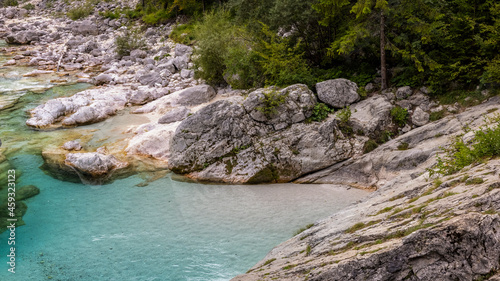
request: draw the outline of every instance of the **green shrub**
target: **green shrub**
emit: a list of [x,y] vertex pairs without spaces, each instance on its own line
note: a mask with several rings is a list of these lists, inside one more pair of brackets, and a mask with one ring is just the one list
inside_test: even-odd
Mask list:
[[107,10],[103,12],[99,12],[99,16],[100,15],[103,17],[111,19],[117,19],[121,17],[121,11],[118,9],[117,9],[113,11],[109,10]]
[[443,156],[437,155],[437,163],[433,169],[428,170],[431,175],[435,173],[446,175],[452,174],[459,171],[469,165],[477,162],[484,158],[489,157],[500,156],[500,123],[497,119],[495,126],[491,127],[483,127],[475,132],[473,140],[468,144],[465,143],[461,137],[457,137],[450,147],[446,149],[442,149]]
[[369,139],[364,145],[363,149],[363,153],[368,153],[376,149],[378,146],[377,142],[375,140]]
[[444,110],[440,110],[442,111],[432,112],[430,113],[429,120],[431,121],[435,121],[443,118],[444,116]]
[[159,24],[164,23],[173,16],[172,15],[171,13],[164,9],[160,9],[156,11],[155,12],[146,14],[142,16],[142,21],[145,23],[149,25],[155,25]]
[[276,108],[283,104],[288,94],[283,94],[278,91],[274,90],[271,90],[271,91],[263,93],[264,97],[260,100],[265,104],[261,107],[257,107],[256,109],[260,111],[266,115],[268,117],[269,117],[277,112]]
[[485,72],[483,74],[481,78],[481,82],[482,84],[495,83],[500,83],[500,56],[497,56],[496,58],[489,62],[485,68]]
[[71,19],[73,20],[77,20],[88,16],[93,13],[94,8],[91,2],[89,1],[88,1],[83,4],[81,4],[71,9],[67,12],[67,16]]
[[144,41],[137,31],[130,31],[127,29],[123,34],[118,36],[115,38],[116,52],[119,56],[128,56],[132,50],[139,49],[143,49],[147,46],[146,45]]
[[339,118],[341,123],[346,124],[347,124],[352,114],[349,105],[338,112],[337,115]]
[[403,142],[399,144],[397,148],[399,149],[397,150],[407,150],[409,147],[409,143],[405,142]]
[[245,28],[236,25],[231,22],[230,12],[223,10],[218,10],[207,13],[204,17],[194,28],[194,36],[197,42],[197,47],[194,52],[193,60],[196,66],[196,75],[211,84],[223,84],[228,83],[234,88],[249,88],[254,87],[260,84],[261,71],[257,61],[258,58],[254,50],[257,44],[254,39]]
[[315,81],[306,60],[304,59],[304,55],[301,51],[301,41],[299,40],[294,46],[290,47],[289,39],[280,37],[274,32],[271,31],[267,25],[263,24],[262,33],[263,39],[260,40],[261,44],[260,49],[258,53],[261,58],[259,62],[263,70],[263,74],[267,85],[285,86],[297,83],[302,83],[312,87]]
[[169,36],[174,42],[183,44],[188,45],[190,45],[194,43],[195,38],[194,34],[195,22],[193,21],[186,24],[179,24],[175,26]]
[[4,0],[3,2],[3,6],[5,7],[12,6],[18,6],[19,4],[17,0]]
[[392,119],[399,127],[403,127],[407,122],[408,117],[408,113],[407,109],[397,106],[393,108],[392,108],[390,112]]
[[34,10],[35,8],[35,6],[31,3],[29,3],[25,5],[21,8],[23,8],[27,10]]
[[312,121],[320,122],[327,118],[329,113],[333,113],[334,111],[334,109],[329,108],[328,105],[327,105],[323,103],[317,103],[314,107],[313,109],[312,116],[310,117]]

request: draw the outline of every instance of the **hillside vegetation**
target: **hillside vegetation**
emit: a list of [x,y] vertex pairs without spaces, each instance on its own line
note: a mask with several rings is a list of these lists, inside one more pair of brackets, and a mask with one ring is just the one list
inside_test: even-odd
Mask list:
[[172,37],[179,41],[198,45],[196,64],[202,69],[198,75],[213,84],[229,84],[236,88],[247,88],[265,85],[287,85],[298,82],[310,85],[318,81],[341,77],[348,78],[363,86],[370,82],[381,88],[396,86],[428,86],[436,95],[455,91],[457,95],[480,88],[498,87],[500,80],[500,3],[493,0],[461,1],[421,0],[412,1],[404,0],[375,1],[321,0],[306,1],[292,0],[219,0],[215,1],[177,0],[140,0],[134,11],[122,11],[153,26],[182,16],[189,21],[174,30]]

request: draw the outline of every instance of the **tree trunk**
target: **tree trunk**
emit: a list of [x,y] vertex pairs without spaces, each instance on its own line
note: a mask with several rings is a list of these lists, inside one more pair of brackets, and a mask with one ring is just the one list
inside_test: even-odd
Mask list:
[[381,84],[381,90],[383,90],[387,88],[387,78],[386,61],[386,57],[385,44],[386,46],[385,39],[385,33],[384,29],[385,25],[385,17],[383,11],[381,11],[380,24],[380,46],[381,66],[381,79],[382,77]]

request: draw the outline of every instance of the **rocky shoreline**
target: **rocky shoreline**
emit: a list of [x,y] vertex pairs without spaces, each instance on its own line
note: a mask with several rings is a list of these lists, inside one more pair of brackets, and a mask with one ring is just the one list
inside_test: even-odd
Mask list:
[[[143,29],[146,47],[133,50],[126,56],[116,55],[114,39],[130,31],[125,18],[110,20],[96,14],[77,21],[52,17],[41,9],[31,11],[15,8],[0,9],[0,37],[9,43],[22,45],[1,50],[13,56],[4,66],[28,66],[38,68],[24,76],[58,76],[52,84],[89,83],[95,86],[70,96],[49,100],[30,110],[26,125],[37,130],[78,127],[110,120],[119,113],[130,119],[139,114],[145,118],[139,125],[119,127],[124,133],[105,146],[93,147],[82,139],[61,139],[41,152],[46,163],[45,168],[57,178],[79,180],[85,183],[98,184],[135,173],[146,166],[152,169],[170,170],[194,180],[246,184],[280,182],[341,184],[375,191],[368,199],[317,223],[312,227],[272,250],[266,258],[236,280],[431,280],[439,276],[443,280],[499,280],[500,218],[499,161],[495,159],[463,170],[458,174],[433,181],[427,170],[436,163],[436,154],[458,134],[465,133],[464,128],[479,129],[484,123],[484,116],[493,116],[500,105],[500,100],[485,91],[483,104],[466,109],[458,105],[442,105],[430,99],[427,88],[401,87],[380,92],[367,85],[365,97],[355,83],[345,79],[328,80],[317,84],[314,92],[305,85],[297,84],[281,89],[273,87],[244,91],[212,87],[195,78],[191,58],[194,48],[168,40],[171,25]],[[99,3],[95,11],[106,11],[126,4]],[[431,122],[433,113],[444,118]],[[316,117],[327,109],[323,121]],[[404,116],[398,118],[395,108]],[[327,115],[334,108],[337,113]]]

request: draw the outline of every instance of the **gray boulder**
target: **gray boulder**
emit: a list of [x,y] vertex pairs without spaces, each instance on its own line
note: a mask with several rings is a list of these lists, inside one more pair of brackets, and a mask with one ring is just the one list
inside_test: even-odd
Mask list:
[[109,84],[113,79],[113,77],[109,74],[102,73],[95,77],[94,76],[93,83],[96,85],[100,85]]
[[99,31],[99,30],[96,24],[89,20],[85,20],[81,22],[76,22],[72,24],[71,29],[72,33],[75,35],[81,35],[85,36],[92,35],[98,35]]
[[192,47],[190,47],[186,45],[181,44],[177,44],[175,47],[175,56],[178,57],[188,55],[188,56],[192,54],[193,50]]
[[[344,136],[338,127],[337,120],[332,118],[322,123],[316,122],[310,124],[296,123],[286,130],[275,131],[273,126],[265,122],[257,121],[250,115],[245,107],[226,101],[217,101],[203,108],[183,121],[176,130],[171,142],[170,151],[169,168],[176,173],[188,173],[191,178],[202,180],[237,183],[286,182],[303,175],[330,165],[351,157],[362,149],[361,143],[367,138],[358,138],[350,139]],[[302,85],[293,85],[298,89],[306,86]],[[310,99],[307,93],[305,98]]]
[[400,100],[402,99],[406,99],[407,97],[411,96],[412,92],[412,91],[411,87],[407,86],[403,87],[401,87],[397,89],[396,94],[396,98]]
[[359,100],[361,98],[357,92],[359,87],[355,83],[346,79],[340,78],[338,79],[328,80],[316,84],[316,88],[318,95],[319,100],[333,107],[338,108],[342,108],[351,104]]
[[175,57],[175,58],[171,60],[173,65],[174,65],[177,70],[181,70],[187,68],[188,68],[189,58],[186,54],[185,56],[183,56]]
[[44,35],[45,33],[46,32],[38,31],[33,31],[29,30],[31,31],[21,31],[16,33],[12,33],[8,34],[5,38],[5,41],[10,44],[28,44],[32,42],[35,42],[40,41],[40,37]]
[[180,107],[170,111],[161,117],[158,121],[159,124],[167,124],[183,120],[189,116],[190,111],[188,108],[184,107]]
[[122,169],[128,166],[128,162],[122,162],[117,159],[111,155],[106,155],[94,152],[92,153],[70,153],[66,155],[65,164],[73,168],[79,175],[83,179],[91,183],[95,183],[108,178],[112,172],[118,169]]
[[69,151],[74,150],[78,151],[82,149],[82,147],[80,143],[78,141],[74,140],[75,141],[69,141],[63,144],[62,148]]
[[412,123],[417,126],[422,126],[428,123],[430,115],[419,107],[417,107],[413,113],[411,119]]
[[[254,120],[273,126],[275,130],[281,130],[295,123],[301,122],[312,115],[312,109],[317,102],[314,94],[306,85],[300,84],[295,84],[279,91],[272,89],[261,89],[251,92],[242,105],[245,109]],[[269,104],[274,102],[280,104],[274,107]]]
[[153,86],[156,84],[161,84],[162,80],[162,79],[159,73],[157,72],[150,72],[148,73],[143,75],[139,75],[137,78],[137,81],[143,85],[146,85]]
[[201,85],[188,88],[179,92],[179,99],[177,100],[177,104],[187,106],[197,105],[211,101],[216,95],[215,91],[212,86],[206,85]]
[[145,87],[141,87],[141,88],[131,94],[129,101],[132,104],[137,105],[141,105],[157,99],[166,95],[169,93],[169,90],[165,88],[157,89],[153,89]]
[[355,132],[362,131],[366,135],[372,137],[382,131],[390,125],[391,121],[390,113],[392,105],[384,95],[375,95],[374,96],[355,104],[351,107],[352,114],[349,122]]
[[137,58],[144,59],[147,57],[147,52],[143,50],[137,49],[134,50],[130,52],[130,57],[137,59]]

